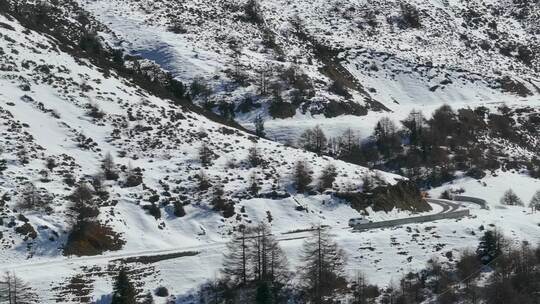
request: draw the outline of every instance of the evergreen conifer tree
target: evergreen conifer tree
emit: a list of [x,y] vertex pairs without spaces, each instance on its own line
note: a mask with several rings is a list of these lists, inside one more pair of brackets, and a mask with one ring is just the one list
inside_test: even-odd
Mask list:
[[118,274],[114,283],[113,290],[113,294],[111,304],[136,304],[136,291],[132,283],[129,278],[126,269],[121,269]]

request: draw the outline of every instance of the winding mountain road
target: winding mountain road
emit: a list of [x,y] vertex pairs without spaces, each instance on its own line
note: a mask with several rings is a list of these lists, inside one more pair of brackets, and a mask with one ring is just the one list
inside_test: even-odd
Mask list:
[[440,213],[446,213],[455,211],[464,206],[460,203],[455,201],[446,200],[442,199],[437,199],[427,198],[426,200],[428,203],[437,205],[442,207],[443,209]]
[[[157,258],[168,259],[192,256],[209,250],[225,248],[226,240],[192,246],[187,246],[179,248],[173,248],[161,250],[150,250],[118,253],[110,252],[103,255],[87,257],[58,257],[50,259],[43,259],[14,264],[6,263],[0,266],[0,272],[9,271],[16,271],[17,269],[40,268],[48,268],[55,265],[61,265],[70,264],[74,265],[92,263],[106,264],[110,262],[123,260],[128,261],[132,260]],[[441,199],[435,199],[427,198],[428,203],[437,205],[442,207],[442,211],[435,214],[452,213],[464,207],[460,202]],[[276,236],[277,241],[281,242],[293,240],[304,239],[310,236],[311,228],[294,232],[283,233]],[[349,227],[344,228],[349,230]]]

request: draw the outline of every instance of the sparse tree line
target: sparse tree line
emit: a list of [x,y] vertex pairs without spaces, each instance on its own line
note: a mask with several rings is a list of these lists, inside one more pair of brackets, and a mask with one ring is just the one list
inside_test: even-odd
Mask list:
[[[233,41],[230,46],[234,53],[231,64],[233,68],[227,69],[228,75],[233,82],[227,84],[227,90],[233,90],[237,87],[248,87],[253,84],[256,91],[243,97],[237,105],[227,101],[218,100],[212,97],[214,92],[209,80],[199,78],[194,80],[189,86],[191,97],[207,110],[216,112],[228,121],[233,121],[237,112],[246,113],[262,106],[261,100],[268,103],[268,113],[275,118],[283,118],[292,117],[303,103],[314,97],[314,87],[312,79],[297,65],[278,64],[268,63],[258,67],[250,72],[246,69],[251,68],[240,61],[239,41]],[[244,16],[242,16],[244,21],[257,25],[262,34],[262,43],[265,48],[273,50],[277,57],[277,61],[285,61],[284,52],[276,41],[274,31],[267,27],[258,2],[251,0],[243,4]]]
[[393,280],[386,288],[380,288],[368,283],[369,276],[359,272],[348,281],[346,273],[346,256],[329,233],[321,228],[315,229],[305,241],[301,251],[298,268],[292,272],[280,245],[267,226],[261,225],[252,229],[240,230],[227,246],[220,278],[202,286],[199,295],[201,303],[207,304],[230,303],[304,303],[320,304],[341,303],[366,304],[373,303],[396,304],[435,303],[487,303],[491,304],[522,303],[538,303],[540,288],[540,248],[536,248],[525,242],[516,247],[497,230],[487,230],[482,226],[478,229],[483,232],[476,250],[464,249],[457,259],[451,250],[444,254],[449,263],[442,264],[438,258],[429,259],[425,269],[418,272],[405,273],[397,282]]
[[[540,117],[528,109],[513,110],[503,106],[493,113],[483,106],[473,109],[460,109],[456,112],[449,105],[443,105],[435,111],[429,120],[420,112],[414,111],[398,124],[388,118],[383,118],[378,121],[370,137],[361,141],[359,135],[350,129],[345,131],[343,135],[335,138],[328,138],[321,128],[317,126],[302,133],[297,141],[297,146],[316,153],[328,155],[349,162],[396,173],[410,178],[422,187],[436,187],[455,178],[456,171],[464,171],[468,176],[480,179],[486,175],[485,171],[521,169],[527,170],[532,177],[540,177],[540,159],[536,157],[531,159],[518,159],[501,151],[496,143],[502,144],[507,143],[538,153],[538,148],[530,139],[538,134],[540,127]],[[485,141],[491,137],[493,141]]]
[[[234,203],[226,198],[223,184],[220,178],[216,177],[211,178],[207,175],[205,170],[212,166],[217,156],[213,151],[210,143],[205,141],[200,146],[198,150],[198,159],[202,169],[195,175],[196,185],[195,191],[199,194],[210,193],[210,201],[216,211],[222,211],[225,217],[231,217],[234,213]],[[294,163],[288,178],[292,187],[299,193],[308,193],[314,191],[324,192],[326,190],[331,190],[335,187],[334,183],[338,176],[337,168],[334,164],[329,163],[324,166],[318,176],[315,176],[312,169],[306,161],[299,160]],[[268,168],[269,164],[263,155],[259,148],[256,144],[248,148],[246,159],[240,162],[234,161],[229,161],[226,165],[230,168],[236,168],[243,165],[246,169],[263,169]],[[263,184],[260,178],[258,171],[254,170],[246,181],[245,191],[241,192],[251,197],[256,197],[264,193],[260,193]],[[280,180],[274,180],[270,191],[275,195],[279,192],[288,192],[279,184]]]
[[[236,214],[234,206],[236,198],[245,199],[256,197],[262,197],[281,198],[289,196],[291,191],[308,194],[325,193],[334,193],[339,197],[350,202],[354,209],[361,211],[370,206],[377,210],[390,211],[396,207],[401,209],[419,212],[429,210],[429,206],[424,202],[418,189],[413,183],[401,182],[394,186],[390,186],[383,177],[377,174],[364,176],[360,183],[350,183],[340,184],[336,183],[340,173],[333,163],[329,162],[319,169],[317,175],[307,161],[300,159],[295,162],[286,177],[287,181],[282,184],[280,175],[274,176],[270,189],[262,189],[263,184],[261,176],[266,176],[265,180],[270,180],[269,176],[263,171],[270,165],[256,144],[250,147],[244,160],[240,161],[234,160],[227,163],[228,168],[262,169],[261,172],[254,170],[246,181],[244,190],[236,188],[232,193],[226,192],[221,177],[209,177],[205,170],[212,166],[217,156],[213,151],[211,143],[204,141],[199,148],[198,159],[202,169],[194,177],[196,184],[193,190],[199,195],[204,195],[216,211],[222,212],[223,216],[229,218]],[[312,140],[316,137],[324,133],[317,127],[317,130],[304,137],[302,142],[313,141],[316,145],[327,147],[324,140]],[[351,130],[350,137],[341,144],[354,150],[355,145]]]
[[[236,85],[245,87],[252,83],[256,88],[256,92],[252,95],[247,95],[240,101],[238,105],[223,101],[216,101],[212,96],[213,92],[208,82],[202,79],[195,79],[190,86],[191,97],[196,100],[207,110],[213,110],[229,121],[234,120],[236,113],[247,113],[261,106],[260,100],[268,101],[268,113],[275,118],[283,118],[292,117],[300,105],[314,96],[314,88],[311,80],[297,65],[292,65],[288,67],[267,65],[254,71],[255,76],[250,76],[244,69],[239,61],[235,61],[233,70],[231,74],[232,79]],[[258,124],[257,119],[254,124]]]
[[[305,160],[299,160],[295,162],[293,170],[290,175],[292,183],[296,190],[301,193],[309,191],[313,188],[322,191],[326,189],[331,189],[338,175],[336,166],[330,162],[322,169],[317,181],[316,186],[312,184],[315,179],[313,175],[312,170]],[[212,185],[211,182],[204,172],[204,169],[213,165],[213,161],[217,156],[213,151],[209,143],[203,142],[200,146],[198,152],[198,158],[202,167],[198,177],[198,189],[202,191],[209,189]],[[256,144],[249,148],[247,156],[243,164],[248,168],[266,168],[269,164]],[[231,169],[239,166],[237,162],[229,162],[228,165]],[[252,182],[256,179],[253,178],[249,180]],[[250,189],[255,190],[256,186]],[[248,191],[253,193],[258,191]],[[250,187],[254,186],[250,183]]]
[[[460,303],[496,304],[539,303],[540,283],[540,248],[531,246],[528,242],[524,242],[519,246],[511,246],[511,242],[496,230],[486,230],[481,238],[476,251],[464,250],[459,257],[448,267],[444,267],[435,260],[430,260],[426,269],[417,273],[411,273],[404,275],[397,285],[392,288],[392,292],[381,301],[381,303],[417,303],[430,302],[443,304]],[[451,252],[446,255],[453,261]]]
[[[328,303],[341,290],[347,288],[347,282],[345,278],[345,255],[328,232],[321,228],[316,228],[305,242],[300,253],[302,262],[294,274],[278,241],[266,224],[261,224],[255,227],[242,227],[227,245],[227,249],[224,255],[223,266],[221,270],[222,278],[202,286],[199,295],[202,303],[288,303],[292,300],[304,299],[310,303]],[[295,277],[299,279],[299,283],[292,287],[291,282]]]
[[[234,67],[231,72],[230,75],[235,85],[245,87],[251,84],[256,87],[256,92],[251,95],[244,96],[242,100],[236,105],[226,101],[219,101],[211,97],[214,93],[213,89],[208,81],[200,78],[194,80],[189,86],[190,98],[199,103],[205,110],[217,112],[221,116],[227,121],[234,121],[237,112],[246,113],[262,106],[260,100],[268,101],[268,111],[271,116],[275,118],[285,118],[293,116],[300,105],[314,96],[314,88],[311,80],[297,65],[292,65],[288,67],[267,65],[254,71],[255,76],[250,76],[240,62],[236,59],[233,63]],[[263,124],[261,116],[258,116],[254,121],[257,135],[263,137],[260,131]]]
[[[521,198],[511,189],[508,189],[503,195],[500,200],[501,205],[516,206],[525,206],[525,204]],[[532,209],[530,210],[533,212],[540,210],[540,190],[536,192],[535,193],[528,204],[528,207]]]
[[[329,162],[322,170],[318,177],[313,176],[312,169],[305,160],[297,160],[294,164],[290,177],[291,183],[297,191],[301,193],[313,190],[323,191],[327,189],[331,190],[338,175],[336,166]],[[199,148],[199,154],[198,158],[202,168],[197,176],[198,180],[198,189],[202,192],[213,187],[212,182],[205,173],[204,169],[212,166],[214,160],[217,156],[212,150],[210,146],[207,142],[203,142]],[[247,158],[242,163],[247,168],[267,168],[268,164],[257,145],[253,145],[248,150]],[[255,173],[251,175],[248,185],[249,193],[254,194],[258,194],[260,187],[257,183],[257,175]],[[239,164],[230,162],[228,165],[231,169],[239,166]],[[217,184],[222,187],[221,183],[218,180]]]
[[[443,254],[449,262],[442,264],[438,258],[430,258],[425,269],[417,272],[404,273],[398,281],[392,280],[385,289],[369,284],[369,276],[360,272],[348,279],[346,254],[337,244],[333,236],[322,227],[315,228],[305,240],[300,252],[300,258],[296,270],[291,267],[283,250],[267,225],[261,224],[253,227],[241,227],[226,246],[220,277],[202,285],[197,296],[201,304],[228,304],[253,303],[258,304],[283,303],[330,304],[345,303],[360,304],[381,303],[385,304],[448,303],[509,304],[533,304],[540,302],[540,248],[523,241],[518,247],[496,229],[486,230],[482,225],[478,228],[483,233],[475,250],[465,249],[456,258],[451,250]],[[0,302],[11,304],[25,304],[40,303],[38,295],[14,273],[6,273],[0,280]],[[153,296],[150,292],[143,294],[136,288],[127,268],[121,267],[115,276],[111,304],[153,303]],[[154,296],[168,297],[169,293],[165,286],[154,289]]]
[[[111,154],[107,153],[102,160],[97,174],[91,176],[77,182],[71,173],[63,173],[63,180],[66,185],[75,188],[72,193],[68,198],[75,204],[74,209],[80,210],[81,204],[85,204],[90,202],[95,197],[105,202],[109,197],[105,181],[114,182],[118,182],[123,187],[134,187],[142,184],[143,179],[142,170],[139,168],[134,168],[130,165],[117,167]],[[47,213],[52,211],[50,205],[55,197],[44,188],[37,188],[33,182],[27,182],[19,189],[17,201],[15,207],[21,210],[45,210]],[[48,176],[59,166],[54,158],[50,157],[45,160],[45,166],[48,170],[46,175],[40,171],[41,176],[47,176],[45,181],[42,177],[41,182],[49,182]],[[118,181],[122,175],[123,178]]]

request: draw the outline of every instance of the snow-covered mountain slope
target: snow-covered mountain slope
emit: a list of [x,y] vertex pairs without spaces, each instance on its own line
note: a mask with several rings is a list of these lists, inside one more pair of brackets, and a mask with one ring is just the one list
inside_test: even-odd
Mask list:
[[[394,184],[402,177],[357,166],[288,147],[218,123],[181,105],[153,95],[112,70],[96,67],[89,59],[68,54],[56,39],[25,28],[9,16],[0,15],[0,172],[0,247],[1,270],[14,271],[39,292],[42,303],[79,303],[102,299],[105,304],[112,291],[112,278],[121,263],[131,267],[141,293],[151,291],[160,285],[167,286],[178,303],[196,303],[195,295],[198,285],[218,274],[225,243],[236,226],[268,221],[289,256],[292,268],[298,265],[300,245],[307,234],[301,231],[318,224],[327,225],[348,255],[350,276],[359,269],[369,274],[372,283],[385,284],[407,271],[421,269],[432,254],[448,263],[446,252],[451,251],[457,254],[463,247],[476,245],[480,226],[494,224],[517,240],[538,239],[538,217],[523,208],[480,210],[471,205],[473,217],[354,234],[347,227],[347,220],[361,215],[348,204],[327,193],[308,195],[296,193],[291,186],[291,174],[296,160],[307,161],[316,178],[324,166],[333,162],[338,172],[335,188],[348,191],[362,189],[364,176],[370,175],[381,184]],[[97,221],[113,230],[124,242],[120,250],[92,257],[75,258],[62,256],[62,249],[77,220],[70,196],[79,181],[93,181],[107,152],[113,156],[120,178],[102,182],[108,196],[92,200],[101,211]],[[499,178],[486,177],[486,188],[476,181],[463,180],[466,194],[482,196],[491,193],[491,207],[500,207],[495,200],[507,185],[517,181],[522,186],[514,190],[526,201],[538,183],[519,174],[500,173]],[[211,204],[212,191],[201,191],[198,187],[202,169],[212,184],[223,184],[225,201],[234,204],[235,216],[227,218]],[[28,190],[29,183],[35,185],[40,193],[51,200],[49,205],[30,210],[20,208],[21,195]],[[375,212],[368,208],[370,220],[383,220],[411,216],[408,211]],[[248,150],[256,146],[265,162],[254,169],[247,161]],[[199,150],[205,142],[211,152],[211,165],[202,167],[199,158]],[[248,188],[253,175],[261,188],[259,198],[250,194]],[[127,178],[141,174],[143,183],[131,188]],[[180,203],[187,214],[180,217],[174,214],[174,203]],[[201,71],[208,63],[208,58],[192,61],[201,65]],[[452,185],[433,190],[434,196]],[[146,37],[146,27],[140,27],[141,37]],[[143,256],[153,256],[154,262],[145,260]],[[319,75],[318,67],[313,67],[313,75]],[[326,94],[323,89],[316,94]]]
[[[80,4],[117,34],[109,39],[134,53],[155,60],[186,82],[195,80],[209,84],[210,97],[196,98],[198,102],[226,102],[234,105],[238,121],[248,123],[257,115],[284,117],[320,114],[330,117],[346,114],[362,115],[371,110],[400,112],[403,105],[422,106],[428,104],[497,102],[539,94],[538,23],[538,3],[509,1],[436,1],[418,0],[406,2],[366,0],[336,1],[168,1],[132,1],[128,0],[96,1],[79,0]],[[278,102],[282,111],[272,111],[271,104]],[[280,100],[294,105],[285,107]]]
[[[437,259],[444,265],[454,263],[464,249],[476,247],[483,230],[496,227],[512,240],[512,246],[519,246],[521,242],[540,239],[538,215],[522,207],[506,207],[499,204],[498,199],[508,184],[517,182],[522,186],[514,188],[523,200],[529,199],[533,189],[540,187],[539,183],[515,173],[500,173],[500,178],[485,178],[486,187],[474,179],[452,186],[465,188],[467,195],[482,195],[487,198],[490,210],[483,210],[472,204],[464,203],[465,207],[470,209],[473,216],[459,220],[448,220],[354,233],[343,227],[343,222],[332,224],[331,231],[348,256],[347,271],[351,278],[359,272],[366,274],[370,283],[384,286],[397,281],[407,272],[422,270],[429,258]],[[165,286],[172,295],[168,299],[174,303],[198,303],[197,293],[200,284],[219,275],[226,238],[211,243],[161,250],[131,251],[92,257],[65,259],[56,258],[34,259],[25,262],[9,264],[0,268],[13,270],[24,279],[30,281],[41,294],[44,303],[54,303],[56,299],[62,299],[62,303],[81,303],[85,297],[101,303],[106,303],[111,293],[114,272],[122,263],[133,270],[132,274],[142,291],[151,291],[159,286]],[[255,208],[268,207],[275,216],[274,234],[285,251],[293,268],[300,263],[300,250],[302,243],[309,234],[303,232],[284,234],[280,228],[284,226],[308,228],[294,213],[282,212],[273,208],[274,202],[259,200],[245,203]],[[346,220],[351,212],[341,206],[331,213],[324,207],[325,223],[330,224],[336,219]],[[145,262],[144,258],[137,260],[129,257],[153,256],[156,262]],[[452,185],[448,185],[432,191],[434,196]],[[287,200],[278,204],[294,206],[293,201]],[[163,298],[156,298],[156,303],[169,303]],[[263,209],[258,209],[257,213],[264,217]],[[312,208],[317,211],[318,206],[313,203]]]
[[[76,59],[61,51],[53,40],[28,30],[2,16],[1,62],[0,95],[2,115],[2,159],[6,160],[6,167],[1,177],[6,212],[4,238],[7,257],[16,252],[34,255],[58,255],[70,223],[67,196],[74,189],[67,180],[87,180],[100,171],[100,163],[107,153],[112,154],[122,174],[118,182],[110,181],[105,185],[111,195],[102,208],[102,221],[109,222],[119,233],[125,233],[126,249],[178,246],[199,239],[209,239],[228,234],[233,227],[251,220],[245,217],[222,219],[219,212],[211,212],[212,191],[199,191],[198,177],[205,174],[211,184],[222,183],[227,201],[239,204],[251,196],[248,189],[251,175],[260,185],[260,193],[282,195],[292,191],[291,178],[296,160],[306,161],[316,177],[326,164],[333,163],[337,166],[338,176],[335,187],[361,187],[363,177],[370,174],[383,184],[394,184],[399,176],[373,171],[257,138],[252,135],[215,123],[200,115],[149,94],[113,72],[105,75],[85,59]],[[53,198],[52,210],[46,211],[47,215],[26,213],[30,224],[36,228],[38,244],[26,242],[9,225],[23,223],[17,216],[17,202],[23,187],[28,181],[50,193]],[[162,218],[156,220],[140,207],[151,202],[164,204]],[[143,184],[129,188],[123,179],[138,168],[141,172]],[[172,204],[176,200],[186,205],[187,216],[181,220],[172,215]],[[248,161],[248,150],[257,147],[263,165],[252,167]],[[201,166],[198,152],[204,143],[210,152],[211,165]],[[157,239],[145,239],[142,231],[154,231]],[[54,159],[56,164],[47,170],[48,159]],[[313,220],[320,220],[315,214]]]
[[[359,217],[360,213],[346,203],[326,194],[288,196],[295,192],[291,186],[291,176],[296,160],[306,161],[316,177],[325,165],[332,163],[337,167],[338,176],[334,186],[344,190],[361,189],[363,177],[371,176],[381,184],[394,184],[402,177],[364,168],[281,145],[217,123],[172,102],[154,96],[111,70],[106,71],[93,65],[88,59],[76,57],[62,51],[56,40],[25,28],[11,17],[0,15],[0,112],[1,116],[0,233],[2,270],[17,272],[41,294],[43,303],[50,303],[55,299],[67,304],[71,296],[64,289],[95,265],[108,265],[112,260],[141,255],[194,250],[198,251],[216,247],[221,250],[205,257],[209,268],[186,279],[195,286],[218,269],[222,244],[236,227],[264,221],[274,223],[276,233],[308,228],[317,223],[345,228],[350,217]],[[99,209],[98,222],[114,231],[123,242],[119,253],[105,252],[105,256],[92,259],[67,259],[61,255],[67,240],[78,221],[71,195],[79,182],[89,182],[96,191],[95,176],[103,173],[100,165],[108,152],[113,156],[120,176],[118,180],[103,181],[101,188],[107,195],[91,200]],[[212,191],[200,191],[197,181],[203,170],[211,184],[223,184],[225,202],[233,205],[237,216],[224,218],[221,212],[212,210]],[[87,283],[97,290],[90,298],[106,295],[111,287],[106,276],[94,283]],[[247,163],[248,149],[258,148],[263,164],[255,168]],[[204,143],[211,152],[211,164],[202,167],[199,160],[199,150]],[[259,186],[260,198],[253,198],[248,189],[252,175]],[[373,219],[410,215],[395,210],[389,214],[372,214]],[[180,217],[174,214],[174,202],[183,204],[186,215]],[[128,185],[128,177],[142,175],[142,184]],[[23,205],[29,198],[37,202],[29,208]],[[160,279],[156,279],[143,289],[151,289]],[[157,206],[157,215],[154,207],[151,215],[145,206]]]

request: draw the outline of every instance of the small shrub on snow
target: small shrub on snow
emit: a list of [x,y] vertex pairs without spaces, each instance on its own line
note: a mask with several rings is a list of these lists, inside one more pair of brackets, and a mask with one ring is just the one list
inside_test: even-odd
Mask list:
[[151,216],[152,215],[156,220],[160,218],[161,218],[161,211],[159,207],[154,203],[151,203],[153,204],[143,206],[143,209],[147,210]]
[[105,113],[95,104],[90,104],[88,105],[87,106],[87,115],[95,119],[100,119],[104,117],[105,115]]
[[337,176],[337,174],[336,167],[332,164],[328,164],[323,170],[320,177],[319,182],[319,186],[320,190],[323,190],[327,189],[332,188],[334,182]]
[[307,164],[303,161],[298,161],[295,166],[293,174],[293,179],[294,185],[297,191],[300,192],[305,192],[309,189],[309,185],[312,181],[313,179],[311,175],[311,173]]
[[186,211],[185,210],[182,202],[175,201],[174,204],[174,215],[178,217],[182,217],[186,215]]
[[109,250],[118,250],[122,248],[124,241],[120,239],[119,235],[113,231],[110,227],[105,226],[97,222],[85,219],[81,219],[76,222],[71,231],[63,251],[63,254],[67,256],[71,255],[84,256],[97,255]]
[[223,186],[221,183],[217,183],[213,188],[212,195],[212,204],[214,205],[214,209],[217,210],[223,210],[225,206],[226,202],[225,198],[224,197],[225,192],[224,191]]
[[292,103],[286,102],[279,100],[275,100],[271,102],[269,109],[269,114],[274,118],[283,118],[281,119],[288,118],[294,116],[296,112],[296,108]]
[[199,149],[199,159],[203,167],[208,167],[212,165],[213,153],[207,143],[203,143]]
[[265,137],[266,135],[264,126],[264,122],[263,118],[259,115],[255,118],[254,122],[255,128],[255,134],[260,137]]
[[540,190],[536,192],[531,200],[530,205],[529,203],[530,208],[534,211],[540,210]]
[[101,167],[104,173],[104,176],[106,180],[117,180],[119,176],[117,172],[113,157],[110,153],[107,153],[102,161],[102,163]]
[[0,174],[7,169],[7,164],[6,160],[2,159],[0,159]]
[[77,215],[78,221],[86,219],[94,218],[98,216],[100,212],[97,204],[92,204],[93,201],[94,191],[88,183],[81,182],[68,198],[74,203],[71,208]]
[[198,181],[198,189],[201,191],[205,191],[209,189],[212,185],[212,184],[205,172],[202,169],[196,176],[196,177]]
[[524,205],[522,201],[512,189],[510,189],[506,191],[500,201],[500,203],[504,205],[515,206],[524,206]]
[[142,170],[139,168],[135,168],[133,170],[130,166],[127,173],[126,178],[124,185],[126,187],[135,187],[141,184],[142,184],[143,180],[142,175]]
[[440,195],[439,198],[442,199],[450,200],[452,196],[452,193],[450,189],[448,189],[444,190]]
[[478,180],[484,178],[486,175],[485,171],[479,168],[474,167],[474,168],[469,169],[466,174],[468,176]]
[[46,161],[46,165],[47,169],[50,169],[48,170],[52,171],[58,166],[54,158],[48,158]]
[[257,175],[254,171],[254,173],[250,175],[249,185],[249,189],[248,189],[251,194],[254,195],[254,196],[258,194],[261,189],[261,188],[257,180]]
[[403,21],[402,27],[420,28],[421,26],[420,14],[418,8],[417,8],[413,5],[409,3],[403,2],[401,2],[400,5]]
[[22,210],[32,210],[47,209],[52,201],[52,197],[43,189],[39,189],[32,183],[27,183],[21,191],[16,207]]
[[63,176],[63,181],[67,186],[71,187],[75,186],[76,182],[76,180],[72,173],[68,173]]
[[84,204],[88,203],[92,200],[93,196],[93,190],[87,183],[81,182],[78,186],[73,192],[70,197],[73,202]]
[[249,164],[253,167],[257,167],[262,164],[262,157],[256,145],[255,145],[248,149],[248,157],[247,159]]
[[159,297],[167,297],[169,294],[167,287],[161,286],[155,290],[155,295]]

